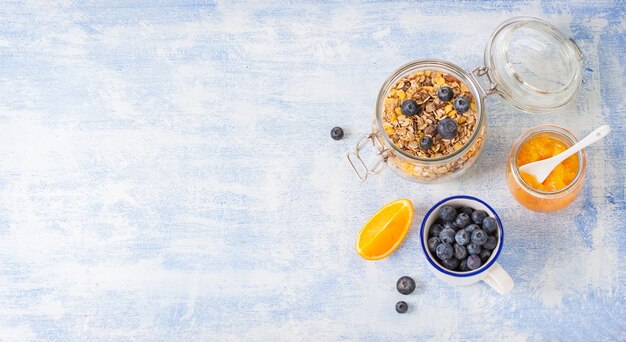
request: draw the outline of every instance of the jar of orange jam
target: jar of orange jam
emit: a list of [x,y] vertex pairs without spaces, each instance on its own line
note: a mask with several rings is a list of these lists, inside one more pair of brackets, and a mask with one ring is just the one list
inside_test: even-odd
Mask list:
[[507,181],[509,189],[516,200],[525,207],[533,211],[545,213],[559,210],[570,204],[578,195],[583,186],[586,167],[586,157],[584,151],[580,151],[568,158],[557,166],[543,183],[536,182],[534,178],[519,171],[519,167],[532,162],[549,158],[564,151],[579,141],[571,132],[561,127],[552,125],[542,125],[529,129],[518,138],[513,147],[509,159],[507,169]]

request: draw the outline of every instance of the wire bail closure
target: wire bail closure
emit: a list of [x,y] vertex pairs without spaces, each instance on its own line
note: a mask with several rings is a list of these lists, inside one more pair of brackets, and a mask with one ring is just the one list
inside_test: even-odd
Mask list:
[[[351,166],[353,171],[362,182],[366,181],[369,175],[373,175],[381,173],[386,165],[387,157],[387,151],[381,144],[374,133],[370,133],[363,136],[358,142],[354,151],[346,154],[346,157]],[[361,156],[362,149],[367,145],[370,140],[376,152],[378,159],[372,168],[368,166]],[[364,172],[359,172],[358,164],[363,171]]]
[[[497,86],[498,85],[494,83],[490,83],[489,89],[485,90],[480,84],[476,78],[474,79],[477,81],[476,84],[480,90],[481,90],[485,97],[487,97],[498,92]],[[489,69],[485,66],[479,66],[481,67],[477,67],[471,71],[471,74],[480,77],[488,74]]]

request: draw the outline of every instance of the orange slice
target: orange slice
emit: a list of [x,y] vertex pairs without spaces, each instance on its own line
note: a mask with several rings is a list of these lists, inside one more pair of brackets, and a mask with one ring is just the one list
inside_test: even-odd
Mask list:
[[407,199],[399,199],[388,204],[382,208],[368,220],[360,232],[357,239],[355,248],[358,254],[367,260],[379,260],[387,257],[402,243],[412,223],[414,209],[411,201]]

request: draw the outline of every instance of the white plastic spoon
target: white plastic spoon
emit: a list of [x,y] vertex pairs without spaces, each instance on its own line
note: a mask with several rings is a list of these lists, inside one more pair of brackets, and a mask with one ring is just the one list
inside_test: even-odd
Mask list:
[[534,177],[538,183],[543,183],[548,176],[557,165],[575,153],[605,137],[611,130],[610,125],[603,125],[595,130],[584,138],[563,152],[550,158],[523,165],[518,169],[521,171]]

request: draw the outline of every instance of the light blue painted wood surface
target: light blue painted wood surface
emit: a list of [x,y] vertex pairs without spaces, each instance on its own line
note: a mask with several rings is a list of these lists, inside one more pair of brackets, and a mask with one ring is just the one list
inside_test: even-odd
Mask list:
[[[626,339],[625,306],[625,86],[624,1],[516,2],[505,1],[339,4],[181,1],[33,2],[0,2],[0,306],[0,339],[9,341],[174,340],[533,340],[594,341]],[[450,60],[468,70],[482,64],[483,49],[492,30],[503,20],[519,14],[547,19],[576,40],[585,55],[583,86],[573,104],[550,115],[524,115],[496,96],[487,101],[490,126],[486,149],[475,167],[461,179],[445,184],[424,186],[400,179],[388,170],[362,185],[355,179],[343,156],[368,129],[377,92],[385,78],[398,66],[420,57]],[[458,194],[476,195],[492,204],[502,217],[507,236],[499,261],[517,283],[512,293],[502,298],[484,284],[453,288],[430,275],[419,247],[416,229],[428,208],[443,197]],[[513,142],[526,128],[545,123],[561,124],[580,136],[605,123],[614,127],[609,139],[590,147],[585,191],[571,206],[556,214],[540,215],[525,210],[511,198],[505,183],[505,162]],[[414,225],[405,242],[388,260],[365,262],[352,249],[360,226],[383,204],[401,197],[411,198],[417,210]],[[418,279],[419,293],[404,297],[395,291],[395,280],[405,274]],[[331,141],[328,131],[338,124],[348,132],[344,141]],[[396,315],[393,304],[403,298],[413,307],[408,315]]]

